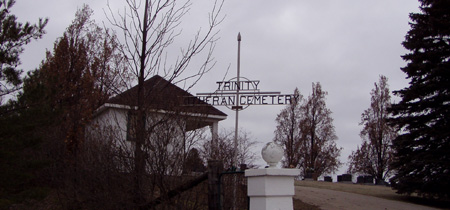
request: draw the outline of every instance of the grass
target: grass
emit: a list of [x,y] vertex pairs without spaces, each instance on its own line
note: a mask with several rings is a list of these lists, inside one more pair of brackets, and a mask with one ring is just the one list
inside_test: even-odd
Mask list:
[[440,208],[449,209],[450,202],[443,201],[431,200],[416,196],[409,196],[397,194],[396,191],[389,187],[384,186],[370,185],[366,185],[346,183],[335,183],[319,181],[295,181],[295,185],[298,186],[311,187],[339,191],[353,193],[381,198],[406,202]]
[[317,181],[296,181],[295,184],[297,186],[311,187],[325,189],[333,190],[358,194],[371,196],[376,197],[393,200],[399,200],[406,196],[403,196],[398,194],[393,190],[389,187],[384,186],[368,185],[355,184],[345,183],[336,183]]
[[293,202],[294,210],[321,210],[318,206],[312,205],[304,202],[298,199],[293,199]]

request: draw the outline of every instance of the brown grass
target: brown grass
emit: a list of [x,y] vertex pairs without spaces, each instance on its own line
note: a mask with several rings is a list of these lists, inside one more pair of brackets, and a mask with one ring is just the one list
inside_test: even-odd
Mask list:
[[450,209],[450,202],[444,201],[430,200],[414,195],[409,196],[397,194],[396,191],[389,187],[383,186],[371,185],[367,185],[347,183],[335,183],[319,181],[295,181],[295,185],[298,186],[311,187],[339,191],[353,193],[381,198],[406,202],[446,209]]
[[359,194],[394,200],[399,200],[404,199],[405,196],[399,195],[393,190],[389,187],[384,186],[368,185],[357,184],[345,183],[335,183],[319,181],[296,181],[295,184],[297,186],[301,186],[319,188],[339,191]]
[[322,210],[319,207],[311,204],[306,203],[298,199],[293,199],[293,202],[294,210]]

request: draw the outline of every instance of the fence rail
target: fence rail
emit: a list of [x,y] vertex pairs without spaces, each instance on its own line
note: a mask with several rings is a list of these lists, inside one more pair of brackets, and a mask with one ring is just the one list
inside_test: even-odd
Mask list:
[[244,210],[249,209],[249,199],[247,195],[247,179],[244,175],[244,171],[233,171],[231,172],[225,172],[221,173],[219,178],[220,182],[219,186],[219,190],[222,195],[220,201],[221,210],[231,210],[229,209]]

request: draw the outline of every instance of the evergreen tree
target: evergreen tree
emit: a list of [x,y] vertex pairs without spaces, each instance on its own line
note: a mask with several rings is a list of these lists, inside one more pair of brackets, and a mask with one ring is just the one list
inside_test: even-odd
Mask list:
[[409,63],[402,69],[410,80],[409,86],[394,93],[401,97],[401,101],[393,105],[391,111],[394,115],[392,121],[400,129],[401,133],[393,142],[395,157],[392,166],[397,173],[391,180],[393,187],[400,193],[417,193],[425,197],[449,198],[450,190],[450,85],[450,0],[421,0],[421,13],[412,13],[410,17],[412,21],[410,30],[407,34],[403,46],[411,52],[404,55],[403,59]]
[[98,26],[91,20],[92,10],[86,5],[77,11],[75,19],[67,29],[63,36],[55,41],[53,52],[47,52],[47,56],[38,69],[29,72],[23,80],[22,90],[16,99],[0,107],[0,181],[0,209],[9,208],[11,204],[28,202],[30,200],[38,200],[45,197],[50,187],[58,186],[61,192],[69,188],[64,188],[62,184],[69,185],[72,177],[80,175],[73,173],[66,177],[76,159],[72,156],[68,156],[66,151],[75,152],[79,149],[84,138],[85,125],[89,122],[95,109],[109,97],[119,91],[121,86],[117,78],[126,68],[120,67],[121,56],[118,52],[119,45],[115,40],[114,35]]
[[31,40],[41,38],[45,32],[44,29],[48,21],[47,19],[39,19],[38,25],[32,25],[27,22],[25,24],[17,22],[17,17],[10,13],[11,9],[15,2],[15,0],[0,0],[0,99],[5,95],[12,93],[18,90],[18,87],[22,82],[20,75],[22,71],[16,68],[20,63],[19,54],[23,53],[23,46],[29,43]]
[[186,159],[184,163],[183,172],[185,174],[193,172],[204,172],[206,169],[202,159],[201,159],[199,151],[195,148],[192,148],[189,152]]

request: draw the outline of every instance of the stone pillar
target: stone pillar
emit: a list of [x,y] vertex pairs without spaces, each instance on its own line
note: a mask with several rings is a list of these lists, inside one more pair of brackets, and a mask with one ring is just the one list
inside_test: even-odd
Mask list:
[[284,169],[276,168],[276,164],[280,161],[283,155],[283,149],[279,146],[272,142],[270,142],[263,148],[262,155],[264,160],[269,164],[269,168],[259,169],[252,169],[244,171],[248,181],[248,195],[250,198],[250,210],[293,210],[293,202],[292,198],[295,194],[294,183],[294,178],[300,175],[300,169]]

